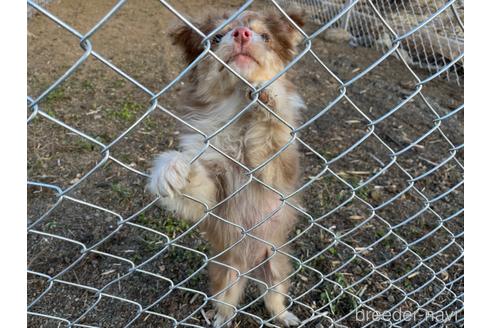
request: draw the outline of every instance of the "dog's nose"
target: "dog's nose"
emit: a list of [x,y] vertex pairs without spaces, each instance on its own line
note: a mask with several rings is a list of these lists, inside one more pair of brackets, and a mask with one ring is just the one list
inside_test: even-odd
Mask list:
[[248,43],[251,39],[253,34],[252,30],[246,27],[237,27],[233,32],[233,37],[235,41],[239,43],[244,44]]

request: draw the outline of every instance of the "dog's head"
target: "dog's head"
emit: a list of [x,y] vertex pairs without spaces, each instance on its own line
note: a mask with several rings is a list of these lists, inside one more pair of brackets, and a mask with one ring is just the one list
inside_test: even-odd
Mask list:
[[[221,59],[248,81],[255,84],[269,80],[282,70],[293,58],[297,51],[297,46],[302,39],[302,35],[298,31],[280,12],[271,12],[263,13],[246,11],[214,35],[211,41],[211,50]],[[176,44],[180,45],[184,50],[188,61],[193,61],[204,50],[203,39],[200,35],[187,26],[183,26],[174,31],[173,36]],[[222,64],[208,55],[198,66],[201,74],[205,74],[207,79],[212,83],[216,80],[224,79],[223,74],[229,74]],[[226,19],[226,15],[218,17],[211,17],[196,26],[205,34],[209,34]],[[304,26],[301,14],[297,11],[288,13],[289,17],[299,26]]]

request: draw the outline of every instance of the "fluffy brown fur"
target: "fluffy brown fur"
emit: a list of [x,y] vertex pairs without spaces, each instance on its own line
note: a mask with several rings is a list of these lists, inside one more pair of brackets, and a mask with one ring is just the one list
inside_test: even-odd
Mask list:
[[[292,271],[288,257],[277,251],[285,252],[287,238],[296,221],[295,209],[281,201],[281,195],[288,195],[298,188],[299,156],[296,144],[292,143],[277,156],[252,174],[254,179],[246,172],[264,164],[292,139],[289,127],[259,105],[254,105],[231,125],[211,139],[209,143],[225,154],[206,146],[203,136],[188,129],[183,129],[179,151],[164,152],[156,159],[148,189],[161,197],[162,204],[182,218],[194,222],[201,219],[200,227],[211,244],[216,259],[209,264],[211,293],[216,301],[217,312],[214,324],[215,328],[231,322],[240,301],[247,280],[251,278],[261,281],[260,285],[265,291],[265,305],[275,319],[286,327],[299,324],[297,317],[286,310],[285,297],[288,292],[288,277]],[[278,13],[257,13],[248,11],[224,28],[212,44],[213,52],[253,85],[264,83],[280,72],[296,53],[296,47],[302,37],[289,22]],[[214,133],[250,102],[249,88],[211,56],[207,57],[192,70],[191,85],[182,97],[181,116],[190,124],[207,135]],[[293,86],[284,75],[265,90],[260,97],[275,113],[291,126],[297,126],[298,116],[303,103]],[[200,36],[189,28],[182,27],[174,32],[175,41],[183,48],[190,63],[203,50]],[[207,19],[200,27],[205,34],[211,32],[225,17]],[[301,27],[302,23],[299,15],[289,15]],[[203,154],[190,164],[191,160],[204,149]],[[267,188],[255,180],[257,179],[272,188]],[[232,159],[243,165],[238,165]]]

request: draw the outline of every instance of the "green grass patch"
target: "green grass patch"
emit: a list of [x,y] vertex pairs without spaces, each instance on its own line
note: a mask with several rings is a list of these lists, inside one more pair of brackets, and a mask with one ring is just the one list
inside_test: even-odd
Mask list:
[[136,223],[150,228],[160,232],[164,233],[170,237],[173,238],[181,233],[185,232],[189,228],[189,224],[183,220],[179,220],[171,216],[164,216],[161,218],[151,218],[146,216],[143,213],[137,218]]
[[61,86],[56,87],[56,88],[46,95],[45,100],[46,104],[50,105],[58,101],[62,100],[66,97],[64,88]]
[[120,198],[127,199],[131,197],[132,196],[132,192],[129,188],[124,185],[120,183],[113,183],[111,186],[111,190],[116,193],[117,193]]
[[95,87],[91,81],[92,80],[87,79],[82,81],[81,85],[84,90],[93,92],[95,89]]
[[352,288],[348,288],[349,284],[346,280],[345,276],[341,273],[335,273],[335,282],[339,285],[331,284],[327,284],[320,294],[320,298],[323,305],[328,305],[329,308],[332,315],[337,315],[335,316],[344,315],[349,313],[358,307],[358,303],[356,298],[351,294],[356,295],[356,291]]
[[74,147],[75,149],[73,150],[78,151],[93,151],[95,145],[87,140],[82,138],[78,138],[80,139],[77,139]]
[[130,101],[125,101],[119,108],[110,110],[110,115],[113,117],[126,122],[132,122],[136,120],[137,114],[145,107],[141,104]]

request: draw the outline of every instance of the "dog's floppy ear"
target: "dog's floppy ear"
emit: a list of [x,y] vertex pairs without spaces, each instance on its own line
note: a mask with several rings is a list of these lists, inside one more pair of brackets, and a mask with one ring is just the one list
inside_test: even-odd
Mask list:
[[[276,10],[267,13],[265,17],[265,21],[271,33],[274,36],[277,46],[273,48],[284,62],[290,61],[297,52],[297,47],[303,39],[303,35],[299,31],[287,18],[284,14]],[[304,12],[295,8],[291,8],[284,11],[294,23],[300,28],[304,25]]]
[[[302,35],[294,25],[286,18],[284,14],[277,11],[271,11],[267,16],[267,20],[269,24],[271,31],[278,37],[287,41],[289,48],[295,48],[302,40]],[[303,27],[305,23],[304,20],[305,12],[301,9],[292,6],[284,11],[289,17],[299,28]]]
[[[297,26],[302,27],[306,24],[305,23],[304,19],[305,13],[302,9],[294,8],[287,11],[286,10],[287,15],[295,22]],[[293,26],[290,27],[294,28]]]
[[185,51],[186,59],[188,62],[192,62],[204,49],[202,43],[202,37],[190,27],[186,25],[177,28],[170,33],[173,39],[173,44],[178,45]]
[[[174,30],[171,34],[174,41],[173,44],[179,45],[185,52],[187,61],[190,63],[198,56],[201,54],[204,49],[202,36],[190,27],[187,25],[183,25]],[[202,33],[206,35],[213,31],[217,23],[218,22],[211,17],[209,17],[203,22],[195,25]]]
[[[294,21],[299,28],[302,28],[304,26],[305,22],[303,17],[305,16],[305,11],[302,10],[298,8],[294,8],[287,11],[286,12],[290,18]],[[299,45],[303,38],[302,35],[295,26],[293,26],[289,21],[287,24],[291,34],[294,44]],[[287,21],[287,20],[284,16],[284,20]]]

